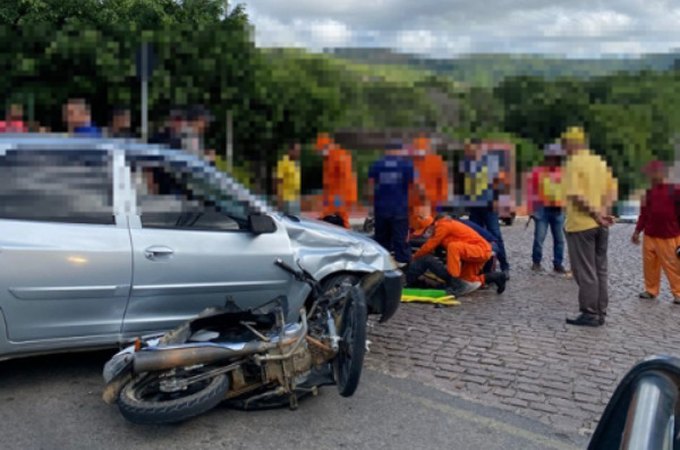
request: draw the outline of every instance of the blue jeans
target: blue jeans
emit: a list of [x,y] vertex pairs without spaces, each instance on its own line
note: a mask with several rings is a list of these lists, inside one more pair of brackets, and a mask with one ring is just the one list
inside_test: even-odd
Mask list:
[[547,207],[541,209],[534,214],[535,220],[535,229],[532,256],[533,263],[540,264],[542,260],[542,249],[549,227],[553,237],[554,251],[553,268],[561,267],[563,264],[565,240],[563,230],[565,218],[563,208]]
[[490,208],[484,207],[473,207],[469,209],[469,219],[475,223],[489,231],[496,239],[497,251],[497,257],[502,271],[507,271],[510,267],[508,262],[500,227],[498,214]]
[[395,259],[398,263],[409,263],[411,259],[411,249],[410,245],[407,241],[409,224],[408,218],[387,217],[375,215],[375,230],[374,239],[383,247],[389,251],[393,251]]

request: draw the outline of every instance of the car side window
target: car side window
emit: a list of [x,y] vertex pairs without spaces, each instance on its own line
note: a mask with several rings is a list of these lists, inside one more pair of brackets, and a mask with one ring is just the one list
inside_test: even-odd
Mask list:
[[0,218],[4,219],[57,222],[114,225],[112,174],[112,162],[109,154],[102,151],[14,149],[0,154]]
[[246,228],[246,215],[239,211],[228,208],[213,197],[218,194],[223,200],[226,194],[220,191],[218,187],[211,185],[210,181],[196,173],[196,169],[180,164],[170,164],[161,160],[129,160],[137,195],[137,205],[143,228],[186,229],[209,231],[238,231]]

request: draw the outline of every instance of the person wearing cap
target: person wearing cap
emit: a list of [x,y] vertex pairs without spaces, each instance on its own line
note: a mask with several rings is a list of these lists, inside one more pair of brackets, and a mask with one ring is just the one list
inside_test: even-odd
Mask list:
[[608,304],[608,275],[607,256],[609,228],[615,221],[610,212],[618,192],[618,184],[605,160],[588,149],[584,131],[578,127],[571,127],[562,134],[562,145],[568,156],[563,174],[566,205],[565,229],[571,266],[574,278],[579,288],[578,295],[580,314],[574,318],[567,318],[566,322],[571,325],[596,327],[604,325]]
[[411,230],[416,227],[419,215],[436,215],[448,198],[448,176],[446,167],[442,158],[437,154],[433,152],[430,140],[424,136],[420,136],[414,140],[411,153],[415,172],[415,176],[414,183],[421,186],[426,196],[424,203],[420,197],[414,189],[409,198],[409,202],[410,218],[409,223]]
[[543,245],[549,228],[553,237],[553,269],[555,273],[564,275],[568,273],[563,265],[565,241],[563,232],[564,220],[564,204],[562,180],[562,163],[566,154],[560,143],[553,143],[545,147],[544,154],[544,163],[534,168],[530,174],[527,185],[527,200],[528,212],[535,221],[535,227],[532,254],[532,270],[539,272],[543,269],[541,265]]
[[[456,220],[443,216],[437,216],[434,220],[430,218],[422,218],[421,227],[433,227],[432,235],[413,256],[413,260],[407,271],[407,283],[413,283],[428,270],[447,283],[447,291],[451,294],[458,297],[471,293],[484,284],[496,284],[499,295],[505,290],[506,278],[502,272],[482,273],[484,266],[493,257],[492,246],[486,240],[470,227]],[[446,266],[437,258],[431,254],[439,245],[446,250]]]
[[680,260],[676,255],[676,250],[680,244],[680,225],[677,220],[680,215],[680,186],[666,182],[666,168],[663,162],[654,159],[643,168],[643,173],[649,177],[652,186],[646,191],[636,227],[631,239],[634,244],[640,244],[640,234],[644,232],[644,238],[642,243],[643,267],[645,290],[638,296],[643,299],[655,299],[659,294],[662,268],[668,279],[675,304],[680,304]]
[[322,199],[323,203],[322,218],[337,216],[341,219],[345,228],[350,228],[349,217],[349,212],[357,200],[357,180],[352,165],[352,157],[350,153],[336,144],[332,138],[326,133],[322,133],[318,136],[315,149],[323,155],[323,190]]
[[[407,240],[409,229],[409,195],[414,179],[414,169],[412,161],[406,157],[400,142],[391,142],[386,149],[385,155],[370,166],[368,173],[368,190],[373,209],[373,215],[375,219],[375,240],[383,247],[393,253],[398,266],[403,267],[411,261],[411,250]],[[424,197],[421,193],[418,197]]]

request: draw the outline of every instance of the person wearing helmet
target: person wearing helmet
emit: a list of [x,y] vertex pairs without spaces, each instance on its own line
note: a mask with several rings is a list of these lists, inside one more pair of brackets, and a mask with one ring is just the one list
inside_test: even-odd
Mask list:
[[349,212],[357,200],[357,181],[352,166],[352,157],[350,153],[336,144],[328,134],[323,133],[318,136],[315,149],[322,154],[324,159],[323,166],[323,192],[322,196],[323,204],[322,218],[326,219],[335,216],[339,217],[345,228],[350,228],[349,219]]
[[609,213],[618,193],[618,184],[605,160],[588,149],[584,131],[578,127],[571,127],[562,136],[562,144],[568,156],[563,175],[566,205],[565,229],[571,266],[575,280],[579,288],[578,298],[580,314],[574,318],[567,318],[566,322],[571,325],[596,327],[604,325],[608,304],[608,281],[607,256],[609,228],[614,222],[614,218]]
[[[506,276],[500,272],[482,274],[484,266],[492,257],[492,246],[481,236],[470,227],[456,220],[443,216],[439,216],[434,219],[428,218],[421,218],[421,227],[433,227],[431,236],[413,256],[413,260],[407,272],[407,282],[414,282],[428,270],[447,283],[447,292],[458,297],[468,294],[476,290],[484,283],[495,284],[500,295],[505,289]],[[446,266],[430,253],[440,246],[446,249]]]
[[676,255],[676,251],[680,245],[680,225],[678,221],[680,210],[680,186],[666,182],[666,167],[663,162],[654,159],[643,168],[643,173],[650,179],[651,187],[646,191],[634,234],[631,239],[634,244],[640,245],[640,234],[644,232],[644,238],[642,244],[644,281],[645,290],[638,296],[643,299],[654,299],[660,294],[661,268],[665,272],[673,295],[675,304],[680,304],[680,260]]
[[564,204],[562,178],[562,166],[566,154],[560,143],[554,143],[546,146],[544,150],[544,163],[534,168],[530,173],[527,185],[527,200],[528,212],[535,222],[534,238],[532,253],[532,270],[538,272],[542,271],[541,263],[543,254],[543,245],[549,228],[553,237],[553,268],[555,273],[565,275],[569,274],[563,266],[565,240],[563,232],[564,220]]

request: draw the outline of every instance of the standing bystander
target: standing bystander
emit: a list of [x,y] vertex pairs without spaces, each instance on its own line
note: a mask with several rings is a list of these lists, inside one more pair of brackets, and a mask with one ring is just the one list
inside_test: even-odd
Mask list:
[[322,196],[323,204],[322,218],[327,219],[335,215],[339,217],[345,228],[350,228],[349,217],[349,212],[357,200],[357,180],[352,165],[352,157],[350,153],[336,144],[328,134],[323,133],[318,136],[315,149],[323,155],[323,192]]
[[12,104],[7,108],[5,120],[0,122],[0,133],[24,133],[28,131],[28,128],[24,120],[24,115],[23,106],[20,104]]
[[92,123],[90,106],[88,104],[83,98],[72,98],[67,101],[63,108],[63,114],[64,122],[66,123],[68,132],[71,134],[88,137],[101,137],[102,135],[101,130]]
[[666,182],[666,166],[660,161],[652,161],[644,167],[643,172],[650,178],[651,186],[645,194],[635,231],[632,237],[632,243],[640,244],[640,234],[644,232],[643,245],[643,266],[645,290],[638,296],[643,299],[654,299],[659,295],[662,267],[668,279],[674,299],[674,303],[680,304],[680,260],[676,255],[676,250],[680,245],[680,226],[678,220],[680,209],[680,187]]
[[402,267],[408,264],[411,258],[411,250],[407,241],[409,228],[409,191],[414,180],[414,169],[413,164],[408,158],[404,157],[402,146],[398,143],[392,143],[387,147],[385,156],[371,165],[368,172],[368,191],[373,200],[375,223],[375,240],[388,251],[394,252],[394,256],[398,266]]
[[294,143],[277,163],[275,175],[275,183],[278,201],[280,206],[284,212],[290,215],[300,215],[301,174],[300,163],[301,148],[299,143]]
[[566,210],[565,228],[572,271],[579,288],[578,294],[580,315],[575,318],[569,318],[565,321],[571,325],[596,327],[604,324],[608,305],[608,274],[607,255],[609,228],[614,222],[614,218],[610,215],[610,210],[616,198],[618,189],[617,182],[606,162],[599,156],[592,153],[587,147],[585,134],[581,128],[571,127],[562,136],[562,144],[569,156],[564,171]]
[[553,237],[553,268],[555,273],[566,275],[567,273],[563,265],[565,240],[563,230],[565,217],[562,178],[562,166],[565,154],[564,150],[558,142],[547,146],[544,152],[544,163],[534,168],[530,174],[527,186],[527,199],[528,211],[535,221],[535,228],[532,255],[532,271],[542,271],[541,263],[543,254],[543,245],[549,228]]

